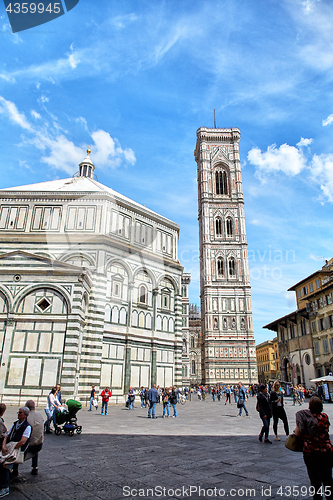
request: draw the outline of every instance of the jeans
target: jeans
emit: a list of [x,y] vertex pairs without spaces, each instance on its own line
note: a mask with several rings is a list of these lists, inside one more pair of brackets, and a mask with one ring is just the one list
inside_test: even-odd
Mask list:
[[157,402],[150,402],[150,405],[148,411],[148,417],[151,417],[151,411],[152,413],[152,417],[155,418],[155,413]]
[[58,412],[59,411],[55,408],[53,412],[53,416],[52,416],[54,428],[56,428],[57,425],[56,418]]
[[92,411],[93,403],[94,398],[92,396],[90,399],[90,411]]
[[[311,485],[314,486],[317,492],[320,487],[322,483],[324,488],[323,487],[325,493],[325,486],[329,488],[331,492],[333,491],[332,470],[332,453],[328,452],[315,452],[311,453],[304,453],[303,458],[307,468],[307,470]],[[313,496],[313,500],[317,500],[322,499],[322,494],[316,494]],[[326,498],[330,498],[330,496],[326,496]]]
[[133,400],[129,400],[129,410],[133,409],[134,411],[134,398]]
[[46,422],[45,423],[45,427],[47,431],[50,431],[50,425],[52,420],[53,412],[52,410],[47,409],[43,410],[45,411],[47,418]]
[[141,396],[141,408],[143,407],[147,407],[146,406],[145,400],[143,396]]
[[212,396],[213,401],[215,401],[215,393],[213,393]]
[[175,403],[171,403],[172,406],[174,411],[174,415],[172,416],[177,417],[177,410],[176,408],[177,404]]
[[228,400],[231,405],[231,394],[230,393],[226,393],[226,400],[225,404],[227,404]]
[[101,414],[103,414],[104,410],[105,407],[105,415],[107,415],[108,403],[108,401],[102,401],[102,405]]
[[270,418],[270,417],[268,418],[261,418],[263,423],[263,426],[260,432],[260,434],[262,437],[265,433],[265,439],[268,439],[269,432]]
[[36,454],[32,457],[32,464],[31,464],[33,468],[38,468],[38,452],[42,449],[43,443],[38,445],[32,446],[28,446],[27,450],[25,452],[25,456],[26,456],[28,452]]
[[245,405],[245,401],[239,409],[239,416],[241,416],[243,408],[244,408],[245,412],[247,416],[249,415],[248,411]]
[[4,467],[1,463],[0,465],[0,489],[9,487],[9,469]]
[[289,435],[289,427],[287,417],[284,409],[281,405],[281,407],[277,407],[273,412],[273,430],[275,435],[277,435],[278,420],[280,419],[283,421],[285,433],[287,435]]
[[165,412],[167,411],[167,415],[169,416],[169,402],[165,402],[167,403],[163,403],[163,416],[165,416]]

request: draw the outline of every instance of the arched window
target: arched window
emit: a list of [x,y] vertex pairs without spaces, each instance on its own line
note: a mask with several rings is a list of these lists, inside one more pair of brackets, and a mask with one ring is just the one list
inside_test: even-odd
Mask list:
[[196,361],[192,360],[191,367],[191,374],[194,375],[195,375],[196,371],[195,373],[196,365],[195,367],[195,362]]
[[226,221],[226,228],[227,236],[232,236],[233,234],[233,227],[231,218],[228,218]]
[[222,234],[222,222],[221,218],[217,217],[219,218],[216,218],[215,223],[215,231],[217,236],[221,236]]
[[235,261],[232,257],[232,259],[230,259],[228,263],[229,269],[229,276],[231,277],[235,277],[236,275],[235,265]]
[[139,303],[146,304],[147,302],[147,290],[145,286],[144,285],[140,285],[139,290]]
[[224,273],[224,263],[222,258],[218,258],[217,261],[217,273],[218,277],[223,277]]
[[194,346],[194,337],[191,337],[190,340],[190,348],[194,348],[195,344]]
[[228,194],[227,175],[225,171],[224,170],[220,170],[215,173],[216,193],[218,195],[224,195]]

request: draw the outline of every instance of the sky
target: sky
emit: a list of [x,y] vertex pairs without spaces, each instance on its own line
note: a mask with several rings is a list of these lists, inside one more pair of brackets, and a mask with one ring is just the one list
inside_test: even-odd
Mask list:
[[251,284],[254,330],[257,344],[274,337],[274,333],[261,327],[297,309],[294,294],[287,289],[319,268],[333,256],[332,215],[333,190],[333,3],[329,0],[158,0],[81,0],[70,12],[44,25],[13,34],[2,2],[0,6],[0,84],[1,188],[68,177],[74,175],[90,144],[98,181],[178,223],[180,227],[179,258],[186,271],[191,273],[190,302],[199,304],[199,274],[196,167],[193,155],[198,127],[214,127],[214,108],[218,127],[238,127],[241,132],[240,146]]

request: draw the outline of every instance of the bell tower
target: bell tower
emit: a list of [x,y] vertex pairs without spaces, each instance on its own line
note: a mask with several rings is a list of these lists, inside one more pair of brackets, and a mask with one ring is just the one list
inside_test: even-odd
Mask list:
[[203,342],[202,359],[202,370],[203,382],[207,384],[234,384],[241,380],[244,384],[257,383],[257,370],[252,318],[252,311],[243,194],[239,152],[240,130],[236,128],[202,128],[197,129],[197,142],[194,154],[197,165],[199,238],[200,252],[200,288]]

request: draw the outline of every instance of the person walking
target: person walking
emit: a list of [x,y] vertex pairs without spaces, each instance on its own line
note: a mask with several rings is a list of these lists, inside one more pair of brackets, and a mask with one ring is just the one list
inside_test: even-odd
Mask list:
[[[95,385],[92,385],[92,387],[90,397],[90,407],[88,411],[92,411],[93,404],[95,399],[96,399],[96,394]],[[97,407],[96,405],[96,409],[97,411]]]
[[238,399],[238,386],[234,385],[232,391],[234,395],[234,400],[237,405]]
[[273,389],[270,395],[270,401],[272,410],[273,420],[273,429],[275,436],[275,441],[280,441],[277,430],[278,428],[278,420],[281,419],[284,425],[285,434],[288,436],[289,434],[289,428],[287,416],[284,407],[283,396],[283,392],[279,382],[275,381],[273,385]]
[[[308,409],[298,411],[296,414],[296,422],[295,435],[303,439],[303,457],[307,470],[311,485],[314,490],[312,494],[313,500],[317,500],[322,499],[322,493],[320,493],[320,489],[323,484],[326,498],[330,498],[333,488],[332,474],[333,454],[333,446],[330,440],[329,431],[330,423],[327,414],[322,412],[323,408],[323,404],[319,397],[314,396],[310,398]],[[329,490],[329,495],[325,492]]]
[[108,415],[107,411],[108,407],[108,403],[110,398],[112,395],[111,390],[110,392],[108,385],[101,393],[102,401],[102,405],[101,414],[102,416],[105,409],[105,415]]
[[141,386],[140,391],[140,396],[141,404],[141,408],[145,407],[145,390],[143,386]]
[[145,406],[146,408],[149,407],[149,392],[148,388],[145,388],[144,395]]
[[267,390],[267,386],[263,384],[260,386],[259,391],[257,398],[257,408],[259,412],[260,418],[262,419],[263,425],[261,430],[259,434],[259,440],[261,443],[264,435],[265,435],[264,443],[272,444],[268,437],[269,435],[269,430],[270,420],[272,415],[269,396]]
[[173,413],[173,418],[176,418],[177,416],[177,407],[176,409],[177,403],[177,396],[176,387],[175,386],[171,387],[170,388],[171,394],[169,391],[169,401],[173,409],[174,415]]
[[229,404],[231,404],[231,390],[229,384],[225,390],[226,397],[225,406],[229,400]]
[[156,408],[157,403],[159,399],[159,395],[157,390],[156,388],[156,384],[153,384],[153,387],[149,390],[148,394],[149,404],[148,414],[148,418],[153,418],[153,419],[157,418],[155,414]]
[[250,416],[249,415],[248,411],[245,405],[245,403],[247,399],[246,395],[246,391],[244,387],[240,381],[238,384],[238,393],[237,408],[239,408],[239,412],[238,417],[241,417],[243,408],[245,410],[246,416]]
[[[50,392],[48,396],[47,403],[44,411],[45,411],[47,418],[46,422],[45,423],[45,431],[46,433],[50,433],[52,432],[50,428],[51,423],[55,412],[60,406],[60,404],[56,397],[57,389],[56,387],[53,387]],[[53,422],[54,424],[54,419]]]

